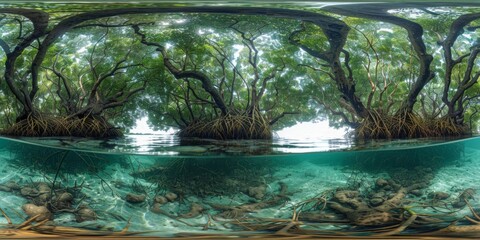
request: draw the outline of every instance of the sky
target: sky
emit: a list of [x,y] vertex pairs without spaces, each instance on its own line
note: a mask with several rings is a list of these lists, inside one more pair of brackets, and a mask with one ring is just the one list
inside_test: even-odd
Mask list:
[[[307,122],[299,123],[291,127],[286,128],[276,132],[279,138],[294,139],[324,139],[343,138],[346,133],[346,129],[336,129],[329,126],[328,121],[322,121],[318,122]],[[163,131],[154,131],[150,129],[147,122],[147,118],[143,118],[138,120],[135,128],[130,131],[132,133],[157,134],[173,134],[175,130]]]

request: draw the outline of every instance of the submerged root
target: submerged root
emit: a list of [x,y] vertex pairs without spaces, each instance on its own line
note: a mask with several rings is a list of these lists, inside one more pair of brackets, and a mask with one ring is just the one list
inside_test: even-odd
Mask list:
[[[141,234],[142,233],[136,232],[128,232],[129,222],[125,228],[120,231],[112,231],[92,230],[80,228],[72,227],[57,226],[53,225],[48,225],[48,219],[42,221],[38,221],[39,215],[30,218],[20,224],[14,224],[10,222],[5,229],[0,229],[0,237],[8,237],[9,239],[16,238],[43,238],[47,236],[50,237],[61,237],[94,236],[113,236],[111,237],[129,236]],[[7,218],[6,214],[2,214]]]
[[192,124],[181,130],[178,134],[181,138],[192,137],[224,140],[235,139],[272,139],[272,132],[268,122],[259,113],[251,115],[243,114],[239,115],[229,114],[210,121],[200,121]]

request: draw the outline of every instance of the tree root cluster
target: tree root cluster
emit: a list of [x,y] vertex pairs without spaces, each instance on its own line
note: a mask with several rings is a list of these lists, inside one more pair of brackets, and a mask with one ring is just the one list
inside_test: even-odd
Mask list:
[[114,127],[107,121],[101,117],[88,116],[83,118],[74,118],[54,117],[42,114],[30,114],[24,119],[14,124],[8,128],[2,131],[3,135],[11,136],[32,137],[57,137],[66,136],[81,137],[104,138],[113,138],[123,136],[122,131]]
[[391,139],[414,138],[437,137],[462,136],[468,133],[468,128],[462,125],[456,124],[453,119],[446,117],[432,120],[423,118],[411,112],[405,111],[400,112],[392,116],[373,110],[369,112],[369,116],[364,119],[355,131],[356,137],[360,139]]
[[256,115],[238,114],[228,114],[209,121],[200,121],[193,123],[182,129],[177,134],[182,138],[202,138],[223,140],[242,139],[272,139],[272,131],[270,127],[269,122],[258,113]]

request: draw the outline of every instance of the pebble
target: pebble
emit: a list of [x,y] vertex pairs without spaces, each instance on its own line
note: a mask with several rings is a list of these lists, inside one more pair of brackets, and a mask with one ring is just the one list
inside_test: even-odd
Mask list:
[[429,197],[433,199],[440,200],[444,200],[448,198],[451,195],[445,192],[433,192],[429,194]]
[[154,198],[154,202],[157,203],[164,204],[168,202],[168,199],[166,197],[162,196],[157,196]]
[[178,197],[177,194],[176,194],[172,192],[168,192],[165,196],[166,199],[169,199],[167,200],[171,202],[175,201]]
[[374,207],[381,205],[384,201],[382,198],[375,197],[377,198],[373,198],[370,200],[370,204]]
[[130,203],[141,203],[145,201],[146,197],[146,196],[142,194],[138,194],[128,193],[125,198],[126,201]]

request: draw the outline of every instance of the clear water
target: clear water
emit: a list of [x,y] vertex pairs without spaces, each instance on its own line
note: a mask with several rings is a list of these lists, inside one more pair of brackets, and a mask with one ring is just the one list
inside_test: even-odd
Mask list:
[[357,141],[351,138],[346,137],[342,138],[324,138],[320,137],[304,139],[300,138],[286,138],[276,137],[272,140],[235,140],[225,141],[210,139],[200,139],[194,138],[182,140],[173,134],[133,134],[127,135],[123,138],[104,140],[89,139],[81,138],[16,138],[17,140],[24,141],[43,146],[69,150],[76,150],[123,154],[121,153],[144,155],[189,156],[215,156],[219,155],[226,156],[232,155],[239,156],[266,155],[279,155],[293,153],[307,153],[333,151],[369,150],[380,149],[399,149],[407,147],[421,147],[441,143],[458,139],[459,138],[437,138],[415,139],[379,140]]
[[[38,200],[40,193],[29,195],[24,188],[30,187],[39,190],[41,183],[54,187],[50,194],[57,195],[67,191],[72,194],[71,207],[74,211],[59,211],[53,214],[53,225],[84,229],[94,232],[108,233],[119,232],[129,224],[128,231],[142,235],[165,236],[178,236],[204,234],[266,234],[280,230],[285,222],[292,218],[293,209],[302,208],[300,233],[330,235],[334,233],[364,232],[375,234],[369,226],[355,227],[345,215],[328,209],[322,209],[324,198],[335,202],[334,193],[346,189],[359,192],[361,198],[370,206],[374,194],[383,191],[385,202],[399,187],[379,188],[378,179],[392,180],[403,188],[419,183],[425,184],[414,193],[409,191],[402,199],[401,204],[388,211],[397,215],[407,208],[426,219],[435,219],[435,224],[422,224],[422,220],[401,234],[424,234],[446,226],[456,220],[460,220],[460,224],[466,224],[463,217],[471,214],[467,207],[454,207],[460,194],[468,189],[472,189],[472,197],[477,198],[477,175],[480,170],[480,137],[465,139],[417,145],[417,141],[400,147],[366,150],[255,155],[227,155],[220,153],[195,156],[191,154],[160,155],[146,154],[110,153],[106,151],[84,151],[85,147],[51,147],[53,140],[47,140],[44,145],[5,138],[0,138],[0,185],[5,186],[15,181],[21,189],[1,189],[0,194],[0,206],[13,223],[21,223],[28,217],[22,210],[23,205]],[[82,205],[86,205],[96,213],[96,220],[78,222],[76,218]],[[160,205],[153,211],[155,197],[164,196],[172,191],[179,198]],[[129,193],[144,195],[146,199],[137,204],[126,201]],[[187,215],[193,203],[200,205],[203,210],[189,219]],[[434,192],[443,192],[449,195],[447,199],[436,199]],[[479,207],[477,201],[468,198],[474,210]],[[0,223],[7,227],[7,219],[0,216]],[[399,222],[390,222],[386,227],[395,227]],[[280,194],[281,186],[286,186],[287,190]],[[268,223],[281,225],[273,229]],[[91,141],[94,146],[99,142]],[[310,200],[309,204],[301,205]]]
[[[130,135],[125,138],[108,141],[66,138],[60,139],[0,138],[0,238],[26,237],[35,238],[47,234],[51,237],[81,236],[126,235],[196,238],[210,239],[215,236],[256,236],[276,238],[283,236],[303,238],[309,236],[331,238],[371,237],[384,238],[388,235],[416,238],[443,237],[480,237],[480,212],[478,178],[480,170],[480,137],[461,139],[428,139],[358,142],[347,139],[275,139],[271,141],[220,141],[191,139],[182,141],[170,135]],[[141,1],[140,6],[250,6],[316,10],[341,3],[310,1],[230,1],[222,3],[215,1],[177,1],[162,5],[155,1]],[[49,9],[57,14],[57,20],[62,18],[64,6],[56,1],[22,1],[22,7]],[[110,6],[101,0],[75,5],[71,12],[86,6],[92,9],[106,9]],[[476,9],[456,5],[453,9],[461,15]],[[6,7],[17,7],[20,2],[0,1]],[[398,8],[418,6],[413,4],[394,3]],[[47,206],[49,212],[39,212],[40,206]],[[125,0],[119,6],[130,6],[131,1]],[[463,6],[474,6],[476,1],[468,1]],[[418,12],[405,13],[414,19]],[[443,4],[431,3],[436,7]],[[29,220],[36,220],[33,226]]]

